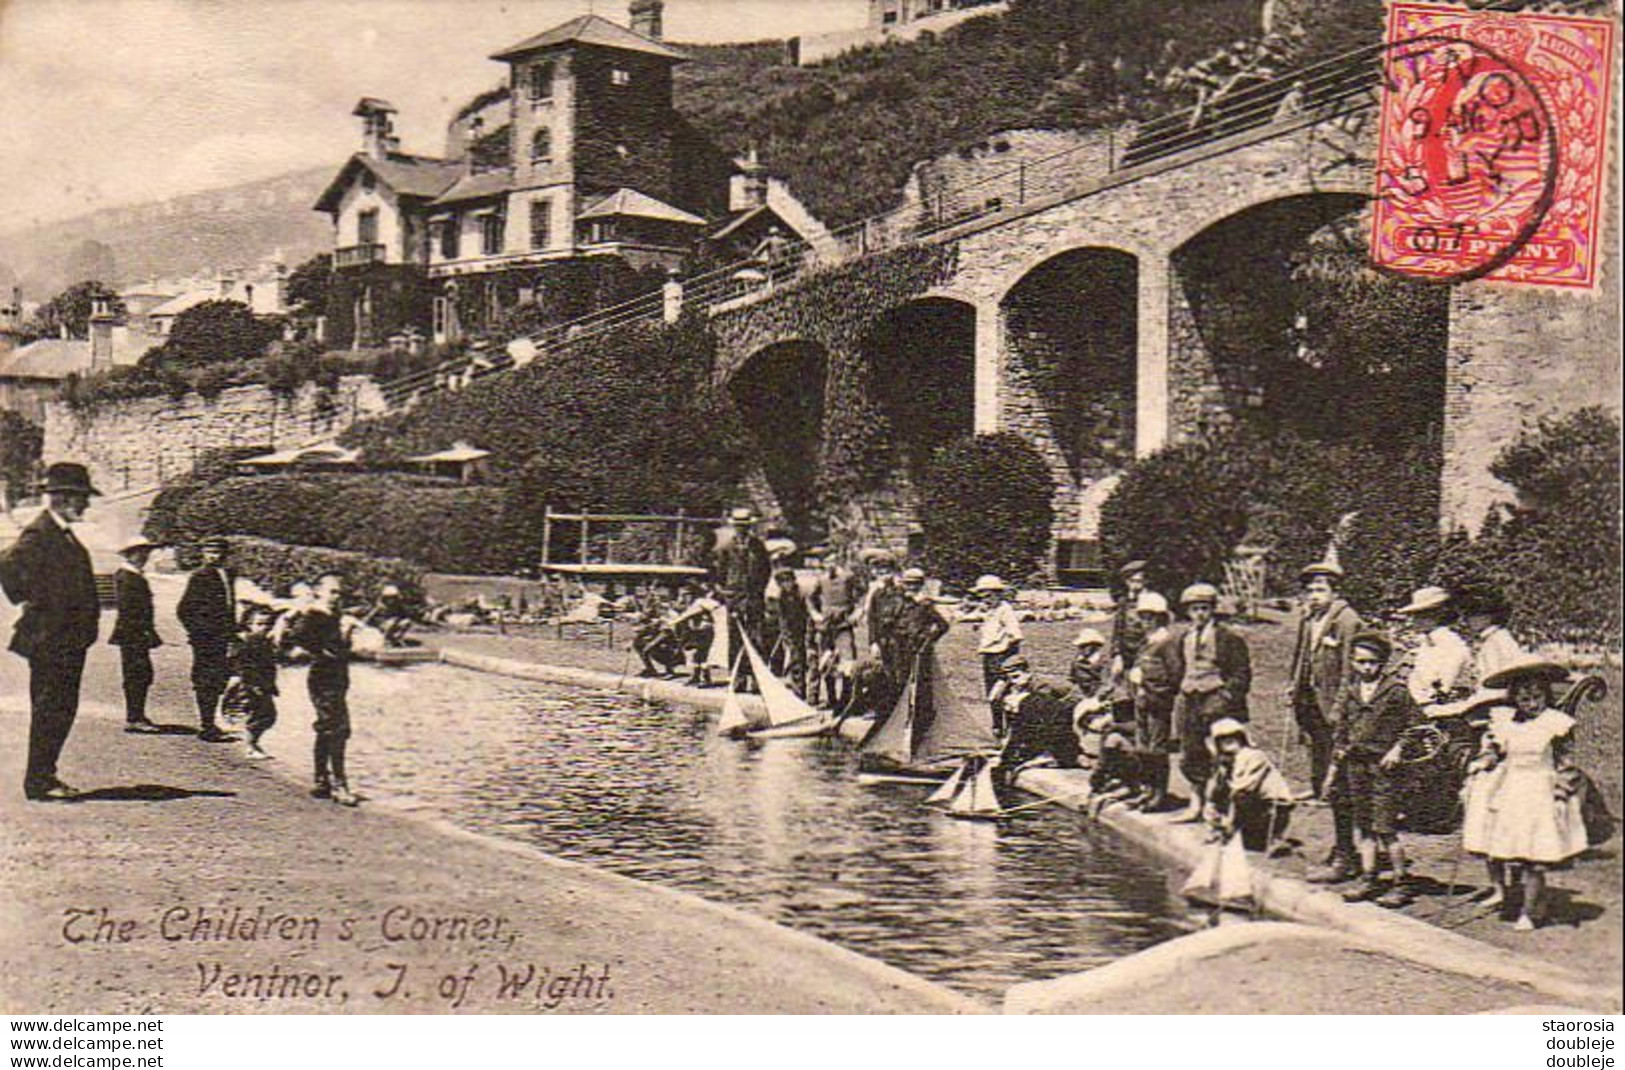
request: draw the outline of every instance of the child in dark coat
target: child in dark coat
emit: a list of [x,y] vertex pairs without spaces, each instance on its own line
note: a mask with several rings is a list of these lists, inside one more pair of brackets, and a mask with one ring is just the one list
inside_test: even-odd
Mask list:
[[278,694],[276,645],[272,637],[273,612],[261,607],[254,607],[246,615],[242,630],[232,643],[229,655],[231,675],[222,699],[222,708],[228,720],[239,720],[244,724],[247,757],[252,760],[264,760],[271,757],[260,745],[261,738],[277,721],[275,698]]

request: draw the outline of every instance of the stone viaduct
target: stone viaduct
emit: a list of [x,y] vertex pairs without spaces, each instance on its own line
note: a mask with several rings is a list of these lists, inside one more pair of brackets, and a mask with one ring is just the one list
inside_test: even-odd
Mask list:
[[[757,301],[717,310],[720,379],[733,384],[767,363],[788,368],[797,390],[818,393],[837,358],[868,362],[878,388],[927,399],[895,420],[906,455],[911,421],[926,418],[940,438],[947,431],[1016,431],[1040,448],[1057,478],[1057,540],[1087,542],[1095,537],[1099,505],[1126,462],[1263,409],[1292,409],[1294,384],[1251,358],[1250,347],[1293,347],[1311,327],[1293,307],[1292,257],[1312,240],[1363,243],[1364,212],[1373,186],[1374,112],[1356,108],[1337,118],[1292,117],[1138,167],[1059,164],[1022,173],[1020,194],[995,189],[968,222],[938,230],[927,239],[953,248],[951,275],[927,291],[871,314],[867,337],[891,340],[873,347],[840,321],[847,309],[812,310],[791,333]],[[1597,403],[1618,406],[1618,265],[1608,261],[1596,293],[1550,291],[1478,281],[1453,286],[1412,281],[1411,320],[1385,325],[1395,347],[1423,346],[1428,370],[1412,386],[1436,415],[1431,430],[1441,492],[1441,525],[1476,529],[1490,504],[1508,493],[1488,471],[1499,449],[1534,418]],[[789,393],[780,390],[777,409],[761,408],[765,450],[778,450],[781,474],[812,465],[820,402],[791,414]],[[867,536],[902,543],[912,525],[908,467],[900,464],[894,479],[857,507]],[[790,516],[795,493],[769,466],[756,488],[765,507]],[[904,367],[876,366],[898,342],[916,357]],[[1609,205],[1607,244],[1617,243],[1618,205]],[[901,210],[903,225],[920,220],[917,202]]]

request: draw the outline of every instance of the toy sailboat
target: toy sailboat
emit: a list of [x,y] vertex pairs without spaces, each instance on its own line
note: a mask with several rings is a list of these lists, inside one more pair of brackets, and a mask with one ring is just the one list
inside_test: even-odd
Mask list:
[[[743,638],[741,659],[737,660],[718,726],[719,734],[733,736],[747,735],[754,739],[796,738],[820,735],[830,731],[834,723],[833,716],[814,708],[794,693],[785,682],[773,673],[747,636]],[[760,693],[760,708],[747,709],[738,687],[740,662],[747,658]]]
[[918,661],[892,712],[876,724],[860,744],[860,779],[868,782],[903,781],[936,782],[952,776],[965,756],[990,754],[1000,749],[992,730],[990,711],[984,706],[967,704],[956,697],[948,686],[945,671],[935,650]]
[[927,804],[941,809],[948,817],[971,820],[992,820],[1003,816],[1005,812],[997,793],[992,764],[986,756],[971,756],[961,762],[945,783],[926,800]]
[[1217,908],[1251,911],[1255,906],[1252,872],[1241,837],[1236,833],[1221,843],[1213,843],[1206,848],[1200,862],[1182,887],[1181,894],[1195,903]]

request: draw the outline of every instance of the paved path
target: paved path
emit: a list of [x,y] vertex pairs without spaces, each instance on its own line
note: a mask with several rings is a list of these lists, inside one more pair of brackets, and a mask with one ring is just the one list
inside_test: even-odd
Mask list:
[[[188,735],[128,736],[105,706],[84,712],[69,744],[62,775],[91,795],[73,804],[25,804],[17,787],[27,723],[9,686],[0,716],[0,879],[7,891],[0,909],[0,1007],[13,1012],[133,1013],[307,1012],[938,1013],[980,1009],[961,996],[854,953],[699,899],[467,834],[371,803],[353,811],[313,799],[271,770],[244,762],[235,747],[209,746]],[[516,996],[498,995],[504,972],[530,981]]]

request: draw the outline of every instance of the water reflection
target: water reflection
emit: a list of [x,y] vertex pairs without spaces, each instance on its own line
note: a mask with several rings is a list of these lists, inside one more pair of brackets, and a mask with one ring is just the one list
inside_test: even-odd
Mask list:
[[859,786],[852,748],[833,740],[785,740],[754,744],[717,739],[703,710],[641,705],[620,695],[584,693],[430,666],[402,672],[358,672],[354,700],[358,709],[379,708],[362,722],[352,749],[368,781],[420,799],[464,823],[528,841],[552,853],[728,902],[974,994],[997,995],[1011,984],[1095,966],[1188,930],[1188,922],[1161,869],[1104,830],[1084,831],[1084,819],[1057,808],[1038,808],[1001,823],[956,821],[921,807],[927,788],[904,785]]

